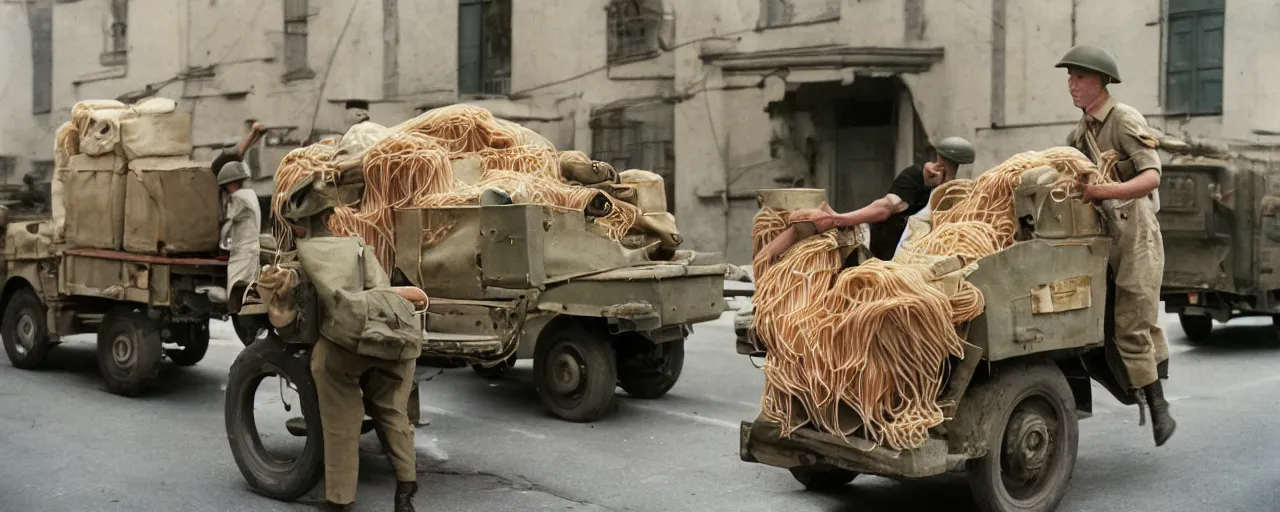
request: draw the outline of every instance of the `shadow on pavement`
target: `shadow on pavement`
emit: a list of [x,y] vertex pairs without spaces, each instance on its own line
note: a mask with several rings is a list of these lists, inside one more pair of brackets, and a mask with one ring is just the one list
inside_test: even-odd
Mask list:
[[[159,376],[152,386],[133,399],[147,401],[181,402],[187,404],[199,402],[222,402],[221,387],[226,377],[226,369],[203,368],[200,364],[190,367],[178,367],[166,359],[161,364]],[[107,392],[97,364],[96,345],[91,342],[72,341],[63,343],[51,350],[43,367],[34,372],[61,379],[72,379],[68,382],[85,388]]]
[[1180,332],[1167,333],[1183,344],[1193,347],[1191,352],[1200,355],[1227,354],[1238,354],[1244,352],[1280,352],[1280,341],[1277,337],[1276,328],[1269,325],[1224,325],[1218,324],[1208,339],[1197,343],[1189,340]]

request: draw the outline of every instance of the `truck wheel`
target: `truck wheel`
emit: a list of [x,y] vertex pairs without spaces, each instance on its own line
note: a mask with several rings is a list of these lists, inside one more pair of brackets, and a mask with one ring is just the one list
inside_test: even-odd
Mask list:
[[178,366],[193,366],[202,360],[205,356],[209,347],[210,337],[208,320],[196,323],[176,324],[170,326],[172,333],[172,341],[180,345],[181,349],[166,350],[165,354]]
[[[293,348],[271,337],[254,344],[242,351],[231,366],[226,387],[224,417],[227,436],[233,457],[241,473],[252,488],[271,498],[284,501],[294,500],[313,489],[323,476],[323,434],[319,412],[318,398],[309,368],[310,353]],[[262,381],[269,376],[279,376],[297,387],[305,428],[306,441],[301,455],[294,460],[280,460],[263,446],[254,415],[255,396]]]
[[[987,429],[989,452],[985,457],[968,461],[968,478],[979,509],[985,512],[1052,512],[1067,493],[1077,455],[1079,431],[1075,400],[1065,377],[1059,368],[1051,363],[1000,367],[990,380],[978,385],[961,399],[962,407],[968,412],[985,411],[992,416]],[[972,400],[971,407],[964,407],[964,402]]]
[[53,344],[49,341],[46,320],[46,311],[44,305],[32,290],[25,288],[18,291],[11,297],[0,321],[3,327],[0,331],[6,353],[13,366],[20,369],[36,369],[43,364]]
[[263,316],[254,316],[250,317],[246,316],[232,315],[231,324],[241,342],[247,347],[255,342],[266,338],[269,330],[265,325],[269,325]]
[[1194,342],[1202,342],[1208,340],[1211,336],[1213,328],[1213,322],[1212,317],[1205,315],[1189,315],[1181,313],[1178,316],[1182,328],[1188,339]]
[[497,379],[506,375],[510,369],[514,367],[517,361],[516,355],[513,355],[502,363],[492,367],[487,367],[477,364],[470,365],[476,374],[488,379]]
[[632,397],[644,399],[655,399],[664,396],[677,382],[682,372],[685,340],[680,340],[657,344],[644,340],[634,340],[625,347],[618,348],[620,353],[618,367],[620,387]]
[[617,367],[611,339],[607,334],[573,323],[567,323],[538,339],[534,363],[534,379],[540,399],[551,412],[562,419],[574,422],[592,422],[605,416],[616,405]]
[[804,485],[806,489],[817,491],[832,490],[843,486],[851,482],[857,477],[858,473],[834,466],[823,464],[803,466],[794,467],[789,470],[794,478],[799,482]]
[[98,335],[97,346],[97,357],[100,371],[106,382],[109,392],[123,396],[135,396],[152,384],[158,376],[163,352],[161,335],[155,321],[142,312],[127,307],[115,309],[106,315]]

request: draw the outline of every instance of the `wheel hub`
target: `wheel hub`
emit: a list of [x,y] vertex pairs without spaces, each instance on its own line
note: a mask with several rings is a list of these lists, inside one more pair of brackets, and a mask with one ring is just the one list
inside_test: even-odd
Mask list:
[[117,336],[112,344],[112,352],[113,358],[116,364],[121,367],[126,367],[131,366],[134,353],[131,340],[126,336]]
[[1049,427],[1044,418],[1032,412],[1022,411],[1015,414],[1011,419],[1005,434],[1004,445],[1004,455],[1009,474],[1015,478],[1024,482],[1033,480],[1045,470],[1052,452],[1052,439]]
[[562,353],[557,355],[553,361],[552,367],[553,371],[553,387],[556,392],[562,394],[570,394],[576,391],[581,387],[583,370],[579,361],[571,353]]
[[34,319],[29,314],[22,314],[19,318],[16,330],[18,341],[16,347],[17,351],[20,355],[24,355],[35,347],[37,326]]

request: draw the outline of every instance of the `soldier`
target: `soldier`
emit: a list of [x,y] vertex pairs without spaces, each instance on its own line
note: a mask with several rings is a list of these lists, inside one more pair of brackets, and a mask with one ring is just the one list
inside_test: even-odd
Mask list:
[[905,209],[894,214],[884,221],[870,226],[871,237],[869,248],[876,258],[887,261],[892,259],[906,228],[908,217],[915,215],[928,206],[930,195],[937,186],[955,179],[960,165],[973,163],[975,156],[975,149],[968,140],[958,137],[948,137],[939,141],[936,147],[937,157],[935,161],[912,165],[902,170],[892,182],[889,193],[898,196],[907,205]]
[[217,175],[217,182],[226,194],[225,217],[221,239],[224,248],[230,252],[227,273],[227,287],[229,311],[238,311],[242,303],[245,290],[259,275],[261,215],[258,197],[252,189],[244,188],[243,184],[250,176],[246,165],[238,160],[224,163]]
[[1159,208],[1158,188],[1160,183],[1161,161],[1155,149],[1158,143],[1150,131],[1146,120],[1136,109],[1116,101],[1108,92],[1108,84],[1121,82],[1115,58],[1108,51],[1089,45],[1079,45],[1070,49],[1055,67],[1067,69],[1069,89],[1074,105],[1084,112],[1067,143],[1079,149],[1098,164],[1107,152],[1117,152],[1121,159],[1116,168],[1121,184],[1083,184],[1085,198],[1102,202],[1114,232],[1115,240],[1109,261],[1115,282],[1114,342],[1132,390],[1141,390],[1152,415],[1154,440],[1157,446],[1163,445],[1174,433],[1176,426],[1163,393],[1160,379],[1167,378],[1168,347],[1165,335],[1157,323],[1164,261],[1163,242],[1156,214]]
[[[324,225],[338,199],[332,186],[322,192],[305,192],[301,203],[288,206],[284,216],[296,225],[298,259],[315,288],[321,309],[319,335],[311,356],[310,369],[316,388],[323,434],[325,469],[325,511],[351,511],[357,488],[360,431],[365,413],[374,419],[376,431],[396,472],[394,512],[414,512],[412,499],[418,490],[413,428],[407,410],[414,379],[416,360],[421,350],[422,327],[389,302],[391,293],[420,306],[428,300],[421,290],[409,287],[393,287],[371,250],[357,239],[336,237]],[[390,322],[401,327],[380,326],[371,338],[367,323]],[[365,307],[350,307],[351,303],[362,303]],[[352,318],[365,313],[368,318]]]

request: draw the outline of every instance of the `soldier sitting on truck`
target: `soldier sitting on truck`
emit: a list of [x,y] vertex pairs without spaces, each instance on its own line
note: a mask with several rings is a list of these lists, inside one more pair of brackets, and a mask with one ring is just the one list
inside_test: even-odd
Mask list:
[[1163,394],[1160,378],[1167,378],[1168,346],[1164,331],[1157,325],[1164,263],[1163,241],[1156,215],[1159,208],[1158,188],[1160,184],[1161,160],[1155,149],[1158,145],[1144,117],[1134,108],[1116,101],[1108,92],[1107,84],[1120,83],[1117,62],[1108,51],[1089,45],[1080,45],[1070,49],[1055,67],[1068,69],[1068,86],[1074,105],[1082,110],[1083,115],[1067,141],[1099,164],[1105,153],[1116,152],[1122,158],[1116,168],[1121,184],[1083,184],[1085,199],[1102,202],[1115,236],[1109,263],[1114,274],[1115,288],[1114,344],[1119,353],[1130,387],[1142,390],[1152,415],[1154,441],[1158,447],[1162,445],[1173,435],[1176,425]]
[[242,185],[250,176],[246,165],[238,160],[224,163],[217,176],[217,182],[226,194],[225,219],[220,240],[224,249],[230,251],[227,273],[228,311],[235,312],[240,309],[250,284],[257,279],[260,269],[260,247],[261,215],[258,197],[254,191]]

